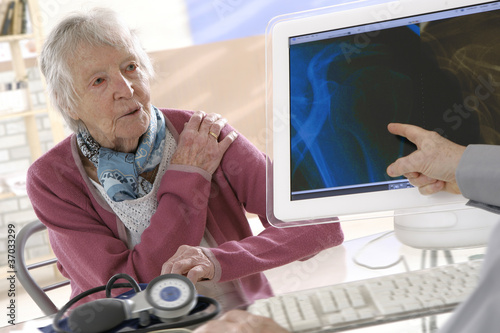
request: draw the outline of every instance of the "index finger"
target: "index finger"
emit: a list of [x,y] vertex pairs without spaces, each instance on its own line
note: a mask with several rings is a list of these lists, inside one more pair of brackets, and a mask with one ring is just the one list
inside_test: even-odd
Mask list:
[[172,272],[173,263],[171,261],[167,261],[162,265],[161,274],[161,275],[166,274],[168,274]]
[[203,111],[196,111],[191,117],[187,123],[186,124],[185,129],[193,130],[198,131],[199,127],[203,120],[206,115]]
[[410,141],[418,146],[425,135],[428,131],[420,127],[414,125],[397,123],[390,123],[388,126],[388,131],[393,134],[401,136],[406,138]]

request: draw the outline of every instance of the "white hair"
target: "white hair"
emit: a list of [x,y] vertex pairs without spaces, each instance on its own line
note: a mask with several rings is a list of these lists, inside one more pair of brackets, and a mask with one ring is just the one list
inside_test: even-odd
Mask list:
[[141,45],[135,32],[128,27],[118,16],[114,11],[104,8],[95,8],[85,13],[74,13],[63,20],[51,31],[44,44],[40,56],[40,66],[47,83],[48,94],[55,108],[61,113],[71,130],[77,133],[80,122],[70,117],[68,111],[74,109],[79,99],[74,87],[73,79],[68,60],[74,59],[81,45],[87,45],[92,47],[101,46],[111,46],[117,48],[130,48],[138,58],[139,64],[144,70],[148,80],[154,77],[154,71],[151,60]]

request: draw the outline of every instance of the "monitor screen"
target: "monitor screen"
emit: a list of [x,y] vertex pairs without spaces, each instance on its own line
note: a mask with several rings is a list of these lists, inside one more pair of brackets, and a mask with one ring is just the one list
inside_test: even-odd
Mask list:
[[444,194],[430,198],[420,196],[405,178],[390,178],[386,172],[387,166],[399,157],[407,155],[415,149],[412,143],[388,133],[387,125],[392,122],[410,123],[437,132],[455,142],[463,145],[479,143],[500,144],[500,118],[498,52],[500,40],[500,2],[457,1],[452,4],[443,0],[431,1],[402,1],[364,6],[344,11],[336,9],[316,15],[281,21],[273,27],[272,40],[273,124],[278,119],[285,124],[284,130],[273,130],[273,192],[271,196],[274,218],[283,221],[310,220],[315,213],[318,219],[334,216],[419,207],[437,207],[465,201],[461,196]]

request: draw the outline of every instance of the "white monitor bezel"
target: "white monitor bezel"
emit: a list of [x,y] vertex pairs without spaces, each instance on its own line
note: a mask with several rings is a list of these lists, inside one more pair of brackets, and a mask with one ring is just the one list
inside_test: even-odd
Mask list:
[[[442,192],[431,196],[422,196],[416,188],[401,189],[313,199],[291,200],[290,163],[290,126],[289,111],[290,107],[289,84],[289,38],[303,35],[407,17],[491,2],[487,1],[456,0],[402,0],[389,2],[357,1],[348,4],[277,17],[270,22],[266,36],[267,106],[267,130],[268,134],[267,151],[272,160],[268,165],[267,200],[268,219],[276,226],[297,225],[313,222],[331,220],[333,216],[340,220],[355,220],[367,213],[385,212],[389,215],[412,213],[419,210],[436,211],[467,208],[465,204],[467,200],[462,196]],[[315,220],[310,220],[311,211],[315,212]]]

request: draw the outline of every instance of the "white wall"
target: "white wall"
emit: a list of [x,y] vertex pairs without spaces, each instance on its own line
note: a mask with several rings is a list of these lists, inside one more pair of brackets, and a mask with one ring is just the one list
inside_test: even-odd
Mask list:
[[144,47],[148,52],[153,51],[187,46],[192,45],[188,19],[186,12],[186,7],[183,0],[102,0],[98,1],[78,0],[39,0],[39,4],[41,12],[40,17],[45,34],[49,32],[53,26],[69,13],[76,11],[83,10],[95,7],[106,7],[111,8],[119,13],[128,22],[130,27],[138,30]]

